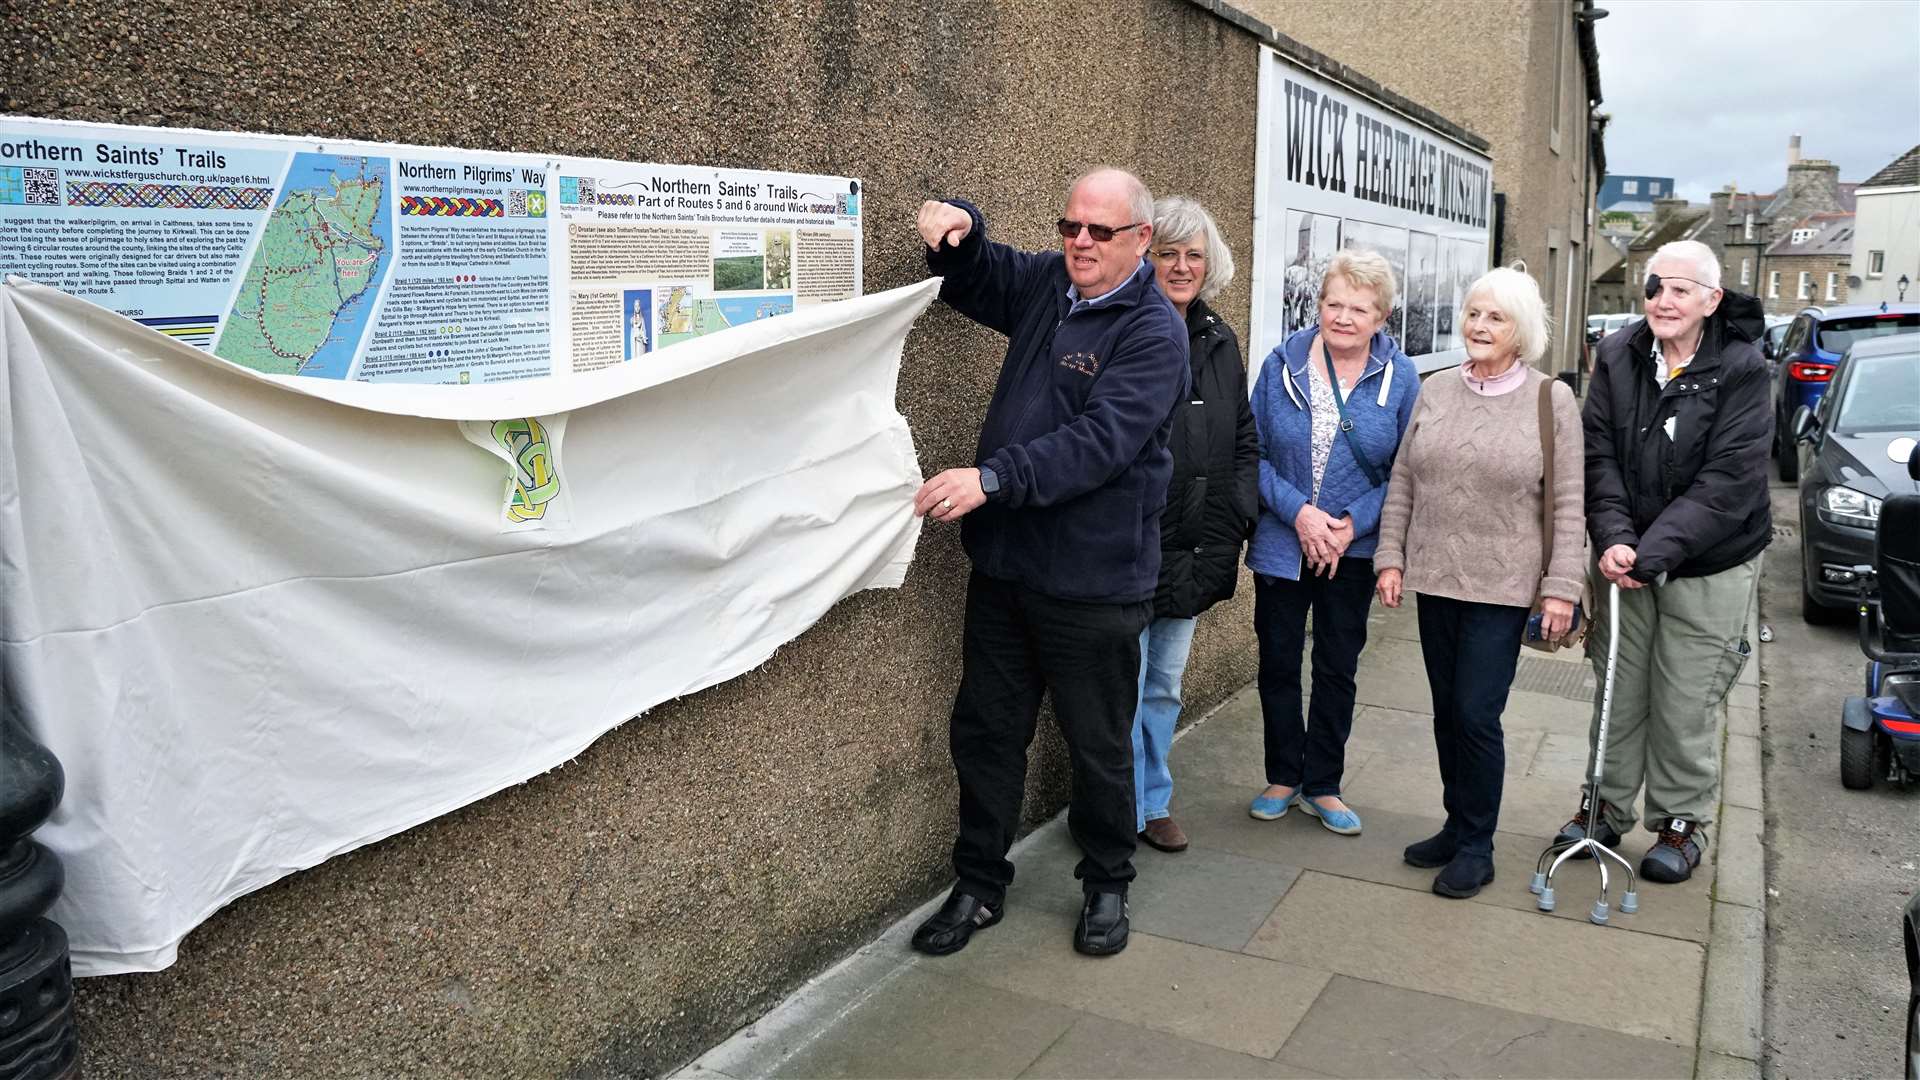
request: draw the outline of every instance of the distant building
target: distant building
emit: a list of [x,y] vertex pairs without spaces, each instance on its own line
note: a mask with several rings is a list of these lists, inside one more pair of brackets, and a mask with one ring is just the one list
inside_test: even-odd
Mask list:
[[1906,299],[1920,299],[1920,146],[1914,147],[1859,185],[1855,191],[1855,224],[1847,278],[1852,285],[1851,300],[1863,303],[1898,302],[1901,298],[1900,279],[1907,279]]
[[1655,200],[1674,195],[1674,179],[1669,177],[1609,174],[1603,180],[1596,197],[1597,223],[1602,231],[1619,231],[1636,233],[1646,228],[1652,221]]
[[1855,229],[1854,214],[1843,211],[1811,214],[1781,229],[1781,233],[1765,251],[1765,282],[1760,294],[1768,314],[1791,315],[1810,305],[1827,305],[1848,302],[1848,275]]
[[1674,197],[1655,200],[1652,223],[1628,244],[1623,282],[1630,306],[1622,310],[1635,311],[1644,294],[1639,290],[1646,277],[1648,264],[1659,247],[1673,241],[1699,239],[1709,222],[1710,209],[1691,205],[1684,199]]

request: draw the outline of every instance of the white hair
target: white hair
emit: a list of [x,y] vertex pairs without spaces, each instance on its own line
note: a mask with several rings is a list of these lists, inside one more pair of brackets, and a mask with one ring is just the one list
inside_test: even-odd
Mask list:
[[1197,201],[1181,196],[1168,196],[1155,200],[1152,218],[1155,243],[1173,246],[1195,238],[1201,241],[1205,257],[1205,272],[1198,295],[1201,300],[1211,300],[1229,284],[1235,273],[1235,264],[1230,250],[1224,241],[1212,216]]
[[1720,289],[1721,283],[1719,260],[1710,247],[1703,243],[1693,240],[1677,240],[1665,244],[1658,248],[1646,265],[1646,273],[1651,276],[1653,266],[1664,261],[1684,263],[1691,271],[1693,280],[1710,289]]
[[1491,270],[1474,281],[1467,291],[1459,317],[1459,325],[1464,328],[1468,309],[1481,297],[1505,314],[1515,328],[1514,345],[1521,361],[1530,366],[1544,355],[1550,340],[1551,322],[1537,282],[1531,275],[1513,268],[1500,267]]

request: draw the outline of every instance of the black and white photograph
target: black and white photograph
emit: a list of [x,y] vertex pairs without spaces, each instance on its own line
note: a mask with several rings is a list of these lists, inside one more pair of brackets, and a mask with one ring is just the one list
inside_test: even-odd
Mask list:
[[1402,342],[1403,350],[1412,358],[1435,351],[1436,304],[1439,272],[1439,249],[1435,235],[1414,231],[1409,238],[1407,273],[1404,281],[1405,333]]
[[1337,217],[1290,209],[1288,213],[1286,236],[1291,249],[1285,271],[1284,306],[1284,326],[1286,335],[1317,323],[1317,305],[1321,280],[1333,256],[1340,248],[1341,221]]
[[1444,262],[1439,275],[1438,303],[1448,314],[1447,319],[1452,324],[1446,340],[1436,343],[1436,348],[1464,348],[1464,340],[1459,315],[1461,305],[1471,284],[1486,271],[1486,248],[1482,242],[1450,238],[1443,241],[1440,246]]
[[1343,222],[1342,246],[1372,250],[1386,258],[1392,268],[1395,280],[1402,285],[1397,295],[1394,309],[1388,316],[1383,328],[1388,333],[1402,340],[1403,328],[1402,324],[1406,302],[1405,285],[1407,278],[1407,254],[1409,230],[1352,219]]

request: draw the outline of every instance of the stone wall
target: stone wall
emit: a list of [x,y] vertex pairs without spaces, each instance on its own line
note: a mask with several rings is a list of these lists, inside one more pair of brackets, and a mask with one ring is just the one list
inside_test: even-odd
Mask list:
[[[168,972],[81,981],[80,1023],[89,1076],[646,1075],[678,1065],[943,886],[956,797],[945,743],[967,566],[954,532],[930,526],[904,588],[853,597],[759,670],[625,724],[566,767],[386,841],[333,860],[234,903],[188,937]],[[422,2],[386,12],[340,1],[182,9],[100,0],[15,5],[0,31],[0,110],[34,116],[852,175],[866,183],[866,289],[874,292],[925,276],[912,218],[923,197],[964,193],[981,203],[999,239],[1046,248],[1070,178],[1102,161],[1136,169],[1157,192],[1189,192],[1214,210],[1242,267],[1251,268],[1257,40],[1185,0],[1132,0],[1121,4],[705,0],[613,6]],[[936,305],[909,339],[899,393],[928,471],[969,462],[1004,342]],[[1253,676],[1250,587],[1202,620],[1186,682],[1193,716]],[[1030,782],[1029,820],[1050,815],[1064,799],[1064,753],[1045,727]],[[1215,306],[1244,333],[1250,292],[1243,275]]]

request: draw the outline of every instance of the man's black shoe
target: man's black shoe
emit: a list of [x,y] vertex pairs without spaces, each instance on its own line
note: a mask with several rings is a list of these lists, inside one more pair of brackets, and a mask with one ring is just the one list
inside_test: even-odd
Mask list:
[[962,949],[976,930],[992,926],[1001,919],[1005,907],[991,908],[979,899],[956,888],[940,909],[917,929],[912,939],[912,948],[931,955],[946,955]]
[[1403,850],[1403,860],[1411,866],[1424,869],[1438,868],[1447,865],[1453,858],[1457,850],[1457,842],[1451,834],[1443,830],[1433,836],[1409,845]]
[[[1611,804],[1601,801],[1602,812],[1595,813],[1592,807],[1590,794],[1583,792],[1580,808],[1555,837],[1555,844],[1566,844],[1588,837],[1589,822],[1597,819],[1593,827],[1592,837],[1605,846],[1618,849],[1623,836],[1611,826],[1604,811],[1611,808]],[[1573,857],[1577,859],[1590,859],[1592,855],[1583,850]]]
[[1089,955],[1110,955],[1122,951],[1127,945],[1129,930],[1126,897],[1122,894],[1107,892],[1093,892],[1087,894],[1074,937],[1074,946],[1077,951]]
[[1675,818],[1664,824],[1654,845],[1647,851],[1640,865],[1640,875],[1647,880],[1659,883],[1673,884],[1687,881],[1701,860],[1702,850],[1697,835],[1698,823]]

